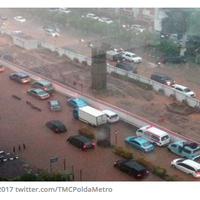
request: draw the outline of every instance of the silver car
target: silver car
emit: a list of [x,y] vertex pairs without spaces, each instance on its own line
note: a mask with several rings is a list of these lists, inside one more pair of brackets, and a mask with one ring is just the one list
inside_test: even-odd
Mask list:
[[61,111],[61,106],[59,101],[57,100],[52,100],[48,102],[48,105],[51,111]]
[[46,99],[50,97],[50,95],[46,92],[43,90],[39,88],[32,88],[28,90],[27,93],[28,94],[39,99]]

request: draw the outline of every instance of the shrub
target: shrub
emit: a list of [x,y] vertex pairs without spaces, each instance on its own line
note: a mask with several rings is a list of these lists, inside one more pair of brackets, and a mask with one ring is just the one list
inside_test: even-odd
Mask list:
[[90,139],[94,139],[95,137],[94,133],[87,129],[83,128],[81,129],[79,129],[78,132],[79,134],[84,136]]
[[116,147],[113,152],[118,155],[126,159],[133,159],[133,155],[132,152],[131,152],[127,149],[120,147]]
[[174,176],[169,176],[168,182],[169,181],[182,181],[184,180],[176,175],[172,175]]
[[164,178],[164,177],[166,173],[166,169],[162,168],[158,166],[154,166],[154,168],[152,172],[154,174],[162,178]]
[[137,161],[141,164],[148,168],[152,171],[154,167],[154,165],[150,162],[143,158],[138,158]]

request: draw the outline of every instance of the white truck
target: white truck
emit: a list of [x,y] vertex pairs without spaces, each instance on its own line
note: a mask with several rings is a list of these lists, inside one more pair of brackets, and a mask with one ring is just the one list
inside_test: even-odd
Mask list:
[[105,113],[101,112],[101,111],[89,106],[85,106],[83,107],[75,108],[73,112],[73,114],[74,118],[78,119],[93,126],[98,126],[102,124],[105,124],[107,121],[107,117]]

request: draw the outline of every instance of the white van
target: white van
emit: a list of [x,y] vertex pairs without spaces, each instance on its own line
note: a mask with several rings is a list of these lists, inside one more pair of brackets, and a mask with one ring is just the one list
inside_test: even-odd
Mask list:
[[169,142],[170,144],[170,138],[169,134],[155,127],[150,126],[147,126],[143,127],[137,130],[136,133],[137,136],[140,137],[144,138],[150,142],[159,146],[166,146]]

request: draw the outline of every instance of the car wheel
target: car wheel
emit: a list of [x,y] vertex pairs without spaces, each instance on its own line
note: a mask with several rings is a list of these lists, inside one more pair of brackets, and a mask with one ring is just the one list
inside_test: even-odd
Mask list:
[[174,168],[176,168],[176,166],[174,164],[170,165]]

